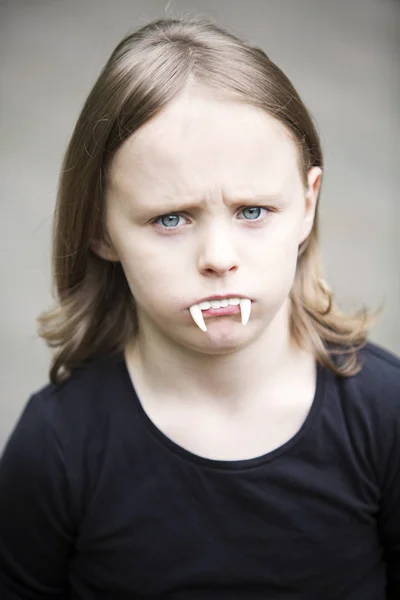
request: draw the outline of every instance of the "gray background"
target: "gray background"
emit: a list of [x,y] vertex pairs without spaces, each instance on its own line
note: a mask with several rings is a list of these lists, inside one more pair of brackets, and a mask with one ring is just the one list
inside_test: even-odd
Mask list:
[[157,0],[0,0],[0,72],[1,94],[0,133],[0,235],[1,259],[0,332],[0,451],[30,394],[47,383],[50,354],[36,332],[36,315],[51,304],[50,258],[51,226],[59,168],[67,142],[83,102],[113,48],[127,32],[161,16],[204,15],[215,19],[218,23],[262,46],[267,53],[290,77],[319,124],[327,166],[321,203],[322,249],[326,276],[343,308],[376,307],[384,300],[386,306],[379,324],[372,330],[371,339],[400,355],[399,197],[400,81],[400,4],[394,0],[206,0],[176,0],[172,2]]

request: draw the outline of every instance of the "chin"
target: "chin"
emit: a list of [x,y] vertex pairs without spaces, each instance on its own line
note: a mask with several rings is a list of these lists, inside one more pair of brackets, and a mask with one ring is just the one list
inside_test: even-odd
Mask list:
[[232,324],[223,325],[219,324],[214,328],[211,323],[206,333],[199,330],[195,332],[196,338],[192,340],[190,346],[194,349],[206,354],[227,354],[239,350],[252,342],[257,336],[250,324],[243,327],[241,323],[237,323],[232,328]]

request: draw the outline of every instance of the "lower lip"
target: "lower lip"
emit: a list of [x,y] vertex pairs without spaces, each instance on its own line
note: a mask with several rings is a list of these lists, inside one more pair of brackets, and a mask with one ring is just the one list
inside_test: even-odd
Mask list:
[[202,313],[204,317],[209,316],[209,317],[216,316],[231,315],[235,314],[240,313],[240,306],[238,305],[231,305],[227,307],[215,308],[211,308],[206,310],[202,310]]

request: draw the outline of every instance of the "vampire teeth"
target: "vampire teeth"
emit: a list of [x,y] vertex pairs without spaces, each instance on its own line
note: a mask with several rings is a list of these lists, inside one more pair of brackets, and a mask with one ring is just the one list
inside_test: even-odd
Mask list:
[[189,308],[191,315],[196,325],[204,332],[208,331],[207,330],[202,312],[202,310],[199,305],[195,304]]
[[249,299],[241,299],[240,301],[241,315],[242,324],[243,326],[247,325],[248,322],[250,317],[251,309],[251,300]]
[[241,313],[241,321],[243,326],[246,326],[249,320],[251,312],[251,299],[228,298],[226,299],[205,301],[191,306],[189,310],[194,322],[204,333],[207,329],[202,312],[203,310],[222,308],[226,307],[230,305],[235,306],[240,305]]

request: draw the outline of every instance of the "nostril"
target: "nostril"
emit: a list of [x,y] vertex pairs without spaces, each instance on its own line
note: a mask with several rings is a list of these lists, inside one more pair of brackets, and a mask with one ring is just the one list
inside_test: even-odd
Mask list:
[[220,265],[218,265],[213,266],[204,267],[203,272],[208,275],[222,275],[226,273],[229,273],[234,272],[238,270],[238,266],[236,265],[226,266]]

